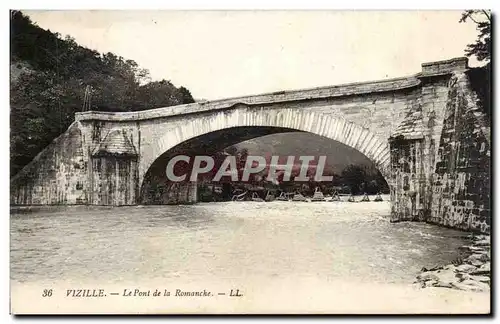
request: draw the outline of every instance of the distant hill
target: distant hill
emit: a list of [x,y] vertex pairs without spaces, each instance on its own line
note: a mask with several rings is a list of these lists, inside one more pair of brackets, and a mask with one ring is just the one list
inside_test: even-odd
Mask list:
[[364,166],[371,168],[375,171],[373,163],[365,156],[355,149],[349,147],[333,140],[309,133],[297,132],[291,132],[293,133],[273,134],[253,139],[234,145],[239,149],[247,148],[250,155],[275,155],[284,156],[293,155],[297,156],[304,155],[311,155],[317,157],[324,155],[327,156],[325,171],[332,171],[338,175],[345,167],[352,164]]

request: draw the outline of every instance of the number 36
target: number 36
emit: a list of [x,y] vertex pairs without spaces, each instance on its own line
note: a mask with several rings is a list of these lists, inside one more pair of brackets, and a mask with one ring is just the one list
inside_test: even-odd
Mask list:
[[42,297],[51,297],[52,295],[52,289],[44,289],[42,295]]

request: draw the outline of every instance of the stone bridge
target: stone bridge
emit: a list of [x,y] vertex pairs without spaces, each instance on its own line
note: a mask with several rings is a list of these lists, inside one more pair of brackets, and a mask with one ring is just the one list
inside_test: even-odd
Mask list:
[[422,64],[422,71],[414,75],[400,78],[291,91],[284,91],[126,113],[96,112],[77,113],[73,124],[19,173],[11,179],[11,205],[66,204],[119,205],[185,203],[196,202],[196,184],[187,182],[174,184],[166,182],[165,167],[168,160],[176,154],[210,154],[241,141],[273,133],[303,131],[326,137],[356,149],[375,163],[391,187],[391,220],[419,220],[464,229],[489,232],[490,224],[489,166],[490,144],[489,124],[478,105],[470,83],[466,57],[449,60]]

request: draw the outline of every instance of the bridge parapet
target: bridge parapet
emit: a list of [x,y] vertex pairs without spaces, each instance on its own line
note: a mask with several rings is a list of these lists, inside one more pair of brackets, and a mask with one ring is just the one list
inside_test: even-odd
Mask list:
[[422,66],[422,76],[433,76],[437,75],[450,74],[457,71],[463,71],[468,69],[468,59],[465,57],[461,57],[459,58],[455,58],[447,60],[433,62],[423,63]]
[[422,72],[416,74],[411,76],[389,79],[373,81],[352,83],[306,89],[286,91],[280,91],[256,95],[238,97],[173,106],[135,112],[102,112],[94,111],[75,113],[75,121],[93,120],[108,121],[137,121],[197,113],[208,111],[228,109],[238,104],[253,105],[266,105],[307,100],[316,100],[361,95],[373,93],[390,92],[394,92],[417,87],[421,84],[420,78],[425,77],[437,76],[450,74],[454,71],[467,69],[467,58],[457,58],[449,60],[432,62],[422,64]]

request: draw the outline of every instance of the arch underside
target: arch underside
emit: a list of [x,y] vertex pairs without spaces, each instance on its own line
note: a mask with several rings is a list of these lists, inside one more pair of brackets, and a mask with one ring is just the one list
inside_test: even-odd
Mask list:
[[239,127],[237,128],[225,129],[213,132],[193,138],[181,143],[164,153],[154,161],[145,176],[141,189],[140,196],[142,200],[141,203],[160,203],[161,199],[144,199],[148,195],[148,191],[159,186],[164,188],[164,191],[169,189],[176,190],[181,184],[168,183],[165,171],[168,161],[176,155],[186,155],[192,157],[196,155],[204,155],[211,156],[229,146],[251,139],[267,135],[288,132],[296,132],[296,130],[270,127]]
[[379,138],[366,128],[341,118],[334,118],[325,114],[319,114],[305,110],[287,109],[271,110],[246,108],[229,111],[222,111],[208,118],[204,117],[197,118],[168,131],[153,144],[150,154],[144,157],[142,162],[141,191],[140,195],[142,200],[151,182],[165,181],[165,168],[169,159],[176,155],[211,155],[231,145],[250,139],[275,133],[294,132],[307,132],[331,139],[355,149],[364,155],[374,163],[389,184],[389,166],[390,154],[388,141]]

